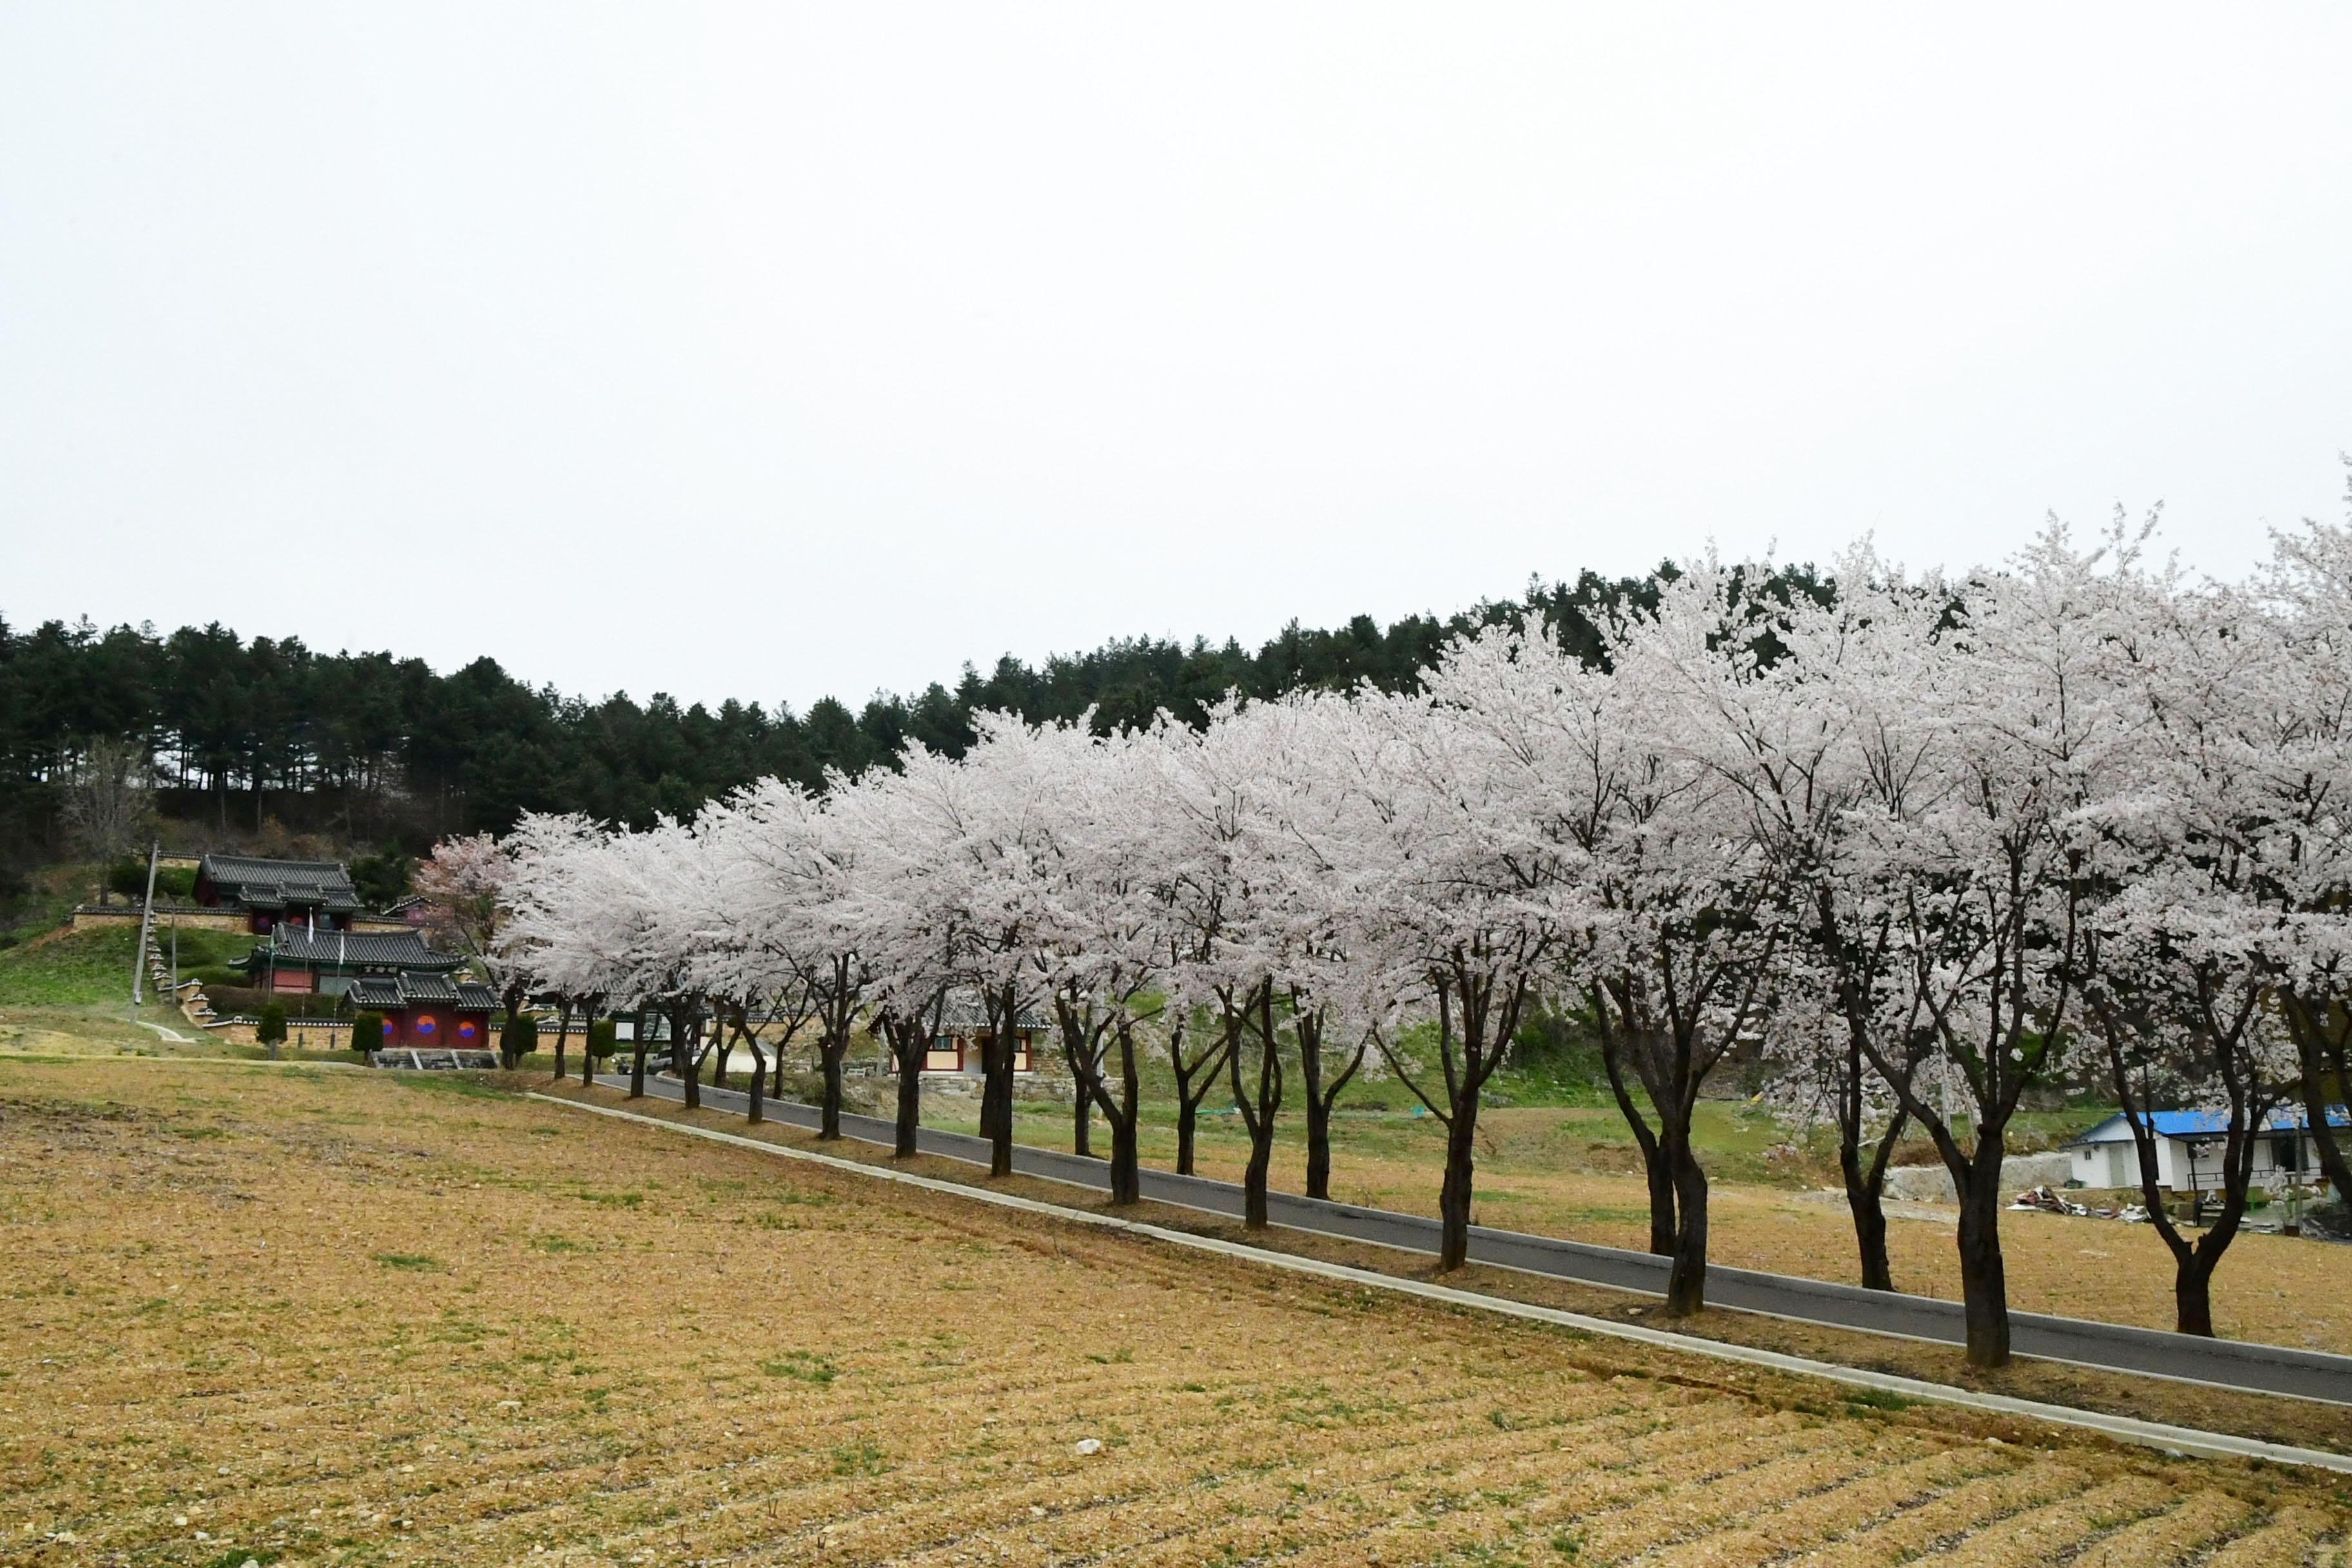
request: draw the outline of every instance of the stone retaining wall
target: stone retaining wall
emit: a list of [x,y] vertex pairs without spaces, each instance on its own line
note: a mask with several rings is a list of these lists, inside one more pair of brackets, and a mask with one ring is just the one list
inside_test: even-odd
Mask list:
[[[2072,1175],[2072,1156],[2063,1150],[2042,1153],[2008,1156],[2001,1164],[2001,1181],[2004,1203],[2013,1192],[2038,1185],[2063,1186]],[[1942,1164],[1896,1167],[1887,1172],[1884,1196],[1901,1201],[1949,1204],[1957,1202],[1956,1189],[1948,1172]]]

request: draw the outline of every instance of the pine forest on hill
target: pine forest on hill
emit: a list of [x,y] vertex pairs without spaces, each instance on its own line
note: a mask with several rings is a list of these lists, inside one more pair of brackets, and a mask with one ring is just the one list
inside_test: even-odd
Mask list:
[[[101,754],[152,758],[162,813],[203,837],[275,824],[359,849],[395,844],[415,852],[446,833],[508,827],[521,811],[582,811],[598,819],[643,827],[660,813],[682,816],[733,787],[771,773],[815,787],[831,767],[855,773],[895,756],[908,740],[956,755],[972,740],[971,714],[999,709],[1035,721],[1076,718],[1092,707],[1099,730],[1149,721],[1160,710],[1195,725],[1226,692],[1263,698],[1300,688],[1409,687],[1445,640],[1467,627],[1539,616],[1556,626],[1564,644],[1588,658],[1599,654],[1593,618],[1621,602],[1653,600],[1655,577],[1607,579],[1590,572],[1441,617],[1415,614],[1384,626],[1364,615],[1331,629],[1292,625],[1252,654],[1236,640],[1124,638],[1033,667],[1009,655],[912,695],[877,692],[858,710],[829,696],[802,712],[756,700],[683,705],[660,693],[642,703],[619,691],[598,700],[527,684],[487,657],[446,674],[387,651],[319,653],[296,637],[245,637],[217,623],[172,631],[50,621],[20,632],[0,618],[0,878],[58,859],[72,851],[59,809],[66,791]],[[1826,592],[1811,568],[1792,568],[1773,583],[1774,591]]]

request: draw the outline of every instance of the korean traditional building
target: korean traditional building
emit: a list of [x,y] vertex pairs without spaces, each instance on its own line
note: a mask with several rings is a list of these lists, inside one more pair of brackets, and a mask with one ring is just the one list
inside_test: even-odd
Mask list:
[[364,975],[355,979],[346,995],[352,1006],[383,1014],[382,1046],[387,1047],[488,1049],[492,1045],[492,1019],[499,1010],[498,997],[488,987],[440,973],[404,972],[389,976]]
[[199,860],[194,891],[195,903],[248,914],[247,930],[260,934],[293,925],[321,932],[346,930],[362,907],[345,866],[341,862],[283,860],[208,854]]
[[[985,1008],[970,996],[950,995],[942,1008],[940,1027],[927,1053],[922,1069],[925,1074],[954,1074],[975,1078],[984,1075],[985,1048],[992,1037]],[[1046,1026],[1046,1019],[1026,1009],[1016,1016],[1013,1071],[1024,1075],[1034,1070],[1033,1051],[1037,1037]],[[895,1070],[894,1058],[884,1053],[886,1070]]]
[[255,945],[244,963],[254,986],[287,994],[343,994],[362,977],[383,977],[407,973],[450,975],[466,965],[464,958],[431,950],[419,931],[374,932],[310,930],[306,926],[287,925],[278,928]]
[[314,931],[291,925],[278,928],[253,948],[244,963],[255,986],[287,994],[318,994],[342,997],[348,1008],[374,1010],[384,1015],[383,1043],[393,1046],[458,1049],[488,1047],[499,1003],[489,988],[459,977],[465,959],[431,950],[419,931]]

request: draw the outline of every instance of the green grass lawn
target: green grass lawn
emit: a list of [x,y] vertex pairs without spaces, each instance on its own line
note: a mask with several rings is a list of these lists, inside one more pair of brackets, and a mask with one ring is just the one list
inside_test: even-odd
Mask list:
[[[0,952],[0,1006],[115,1006],[128,1004],[138,928],[125,926],[66,932],[18,943]],[[179,932],[179,956],[182,972],[241,957],[252,946],[253,937],[240,932],[188,930]]]

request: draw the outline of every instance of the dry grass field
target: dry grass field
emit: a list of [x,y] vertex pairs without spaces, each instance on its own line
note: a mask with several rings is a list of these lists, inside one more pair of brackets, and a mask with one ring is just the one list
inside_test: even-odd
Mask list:
[[583,1116],[449,1080],[164,1059],[1,1062],[0,1561],[32,1563],[2342,1563],[2352,1496],[2341,1478],[2174,1459],[1935,1407],[1886,1408],[1816,1385],[1296,1279]]

